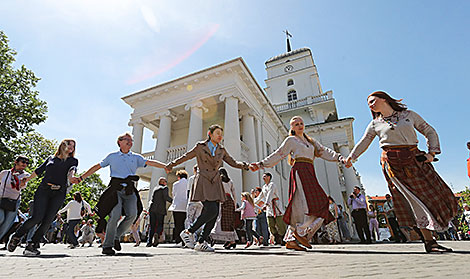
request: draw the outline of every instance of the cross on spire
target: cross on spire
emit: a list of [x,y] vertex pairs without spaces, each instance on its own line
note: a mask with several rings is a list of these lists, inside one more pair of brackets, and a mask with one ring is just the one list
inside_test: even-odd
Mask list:
[[291,51],[291,47],[289,37],[293,37],[292,36],[288,31],[287,29],[284,31],[282,32],[286,34],[287,46],[287,52],[290,52]]

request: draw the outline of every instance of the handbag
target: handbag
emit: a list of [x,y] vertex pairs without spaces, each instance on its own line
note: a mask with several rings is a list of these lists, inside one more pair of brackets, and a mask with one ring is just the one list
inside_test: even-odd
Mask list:
[[2,197],[0,200],[0,208],[7,211],[16,211],[16,205],[19,198],[15,200],[16,199],[12,199],[4,197],[3,196],[5,192],[7,185],[6,185],[11,172],[9,172],[7,177],[5,181]]

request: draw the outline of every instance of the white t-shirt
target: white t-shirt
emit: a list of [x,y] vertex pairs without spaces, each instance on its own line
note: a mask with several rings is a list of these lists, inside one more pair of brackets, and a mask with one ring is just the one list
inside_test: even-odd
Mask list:
[[[82,203],[80,203],[74,200],[71,200],[65,207],[57,213],[61,214],[66,211],[67,211],[67,222],[71,221],[72,220],[80,220],[82,217],[80,213],[82,207]],[[82,200],[85,210],[90,214],[92,213],[91,208],[91,207],[86,201]]]
[[186,178],[181,178],[180,180],[176,181],[173,185],[172,196],[173,194],[173,201],[168,210],[171,211],[182,212],[186,212],[187,202],[187,186],[188,182]]

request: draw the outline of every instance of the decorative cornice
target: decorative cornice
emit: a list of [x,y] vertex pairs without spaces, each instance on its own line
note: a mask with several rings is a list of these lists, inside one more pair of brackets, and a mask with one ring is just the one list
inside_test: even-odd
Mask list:
[[129,122],[128,121],[128,126],[133,126],[137,124],[145,125],[144,124],[144,120],[143,122],[142,118],[138,117],[139,118],[131,118]]
[[244,103],[245,101],[242,97],[234,92],[228,92],[230,93],[225,93],[220,95],[219,98],[219,100],[223,102],[228,98],[233,98],[237,99],[240,103]]

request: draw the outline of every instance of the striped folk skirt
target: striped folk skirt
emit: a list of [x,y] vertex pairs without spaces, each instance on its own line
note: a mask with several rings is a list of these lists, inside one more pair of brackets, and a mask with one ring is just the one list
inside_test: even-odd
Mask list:
[[329,202],[326,194],[318,182],[315,172],[313,163],[307,162],[298,162],[296,161],[290,172],[289,187],[289,199],[287,208],[285,213],[283,219],[286,224],[295,226],[297,224],[291,224],[291,219],[293,208],[294,194],[298,191],[298,187],[302,187],[303,193],[307,208],[307,212],[304,213],[309,216],[313,216],[324,219],[323,224],[327,224],[335,219],[329,210]]
[[427,229],[437,231],[443,231],[447,229],[449,222],[458,213],[458,203],[452,191],[435,170],[431,163],[418,162],[415,155],[426,154],[413,146],[408,147],[384,148],[381,158],[382,170],[387,181],[394,205],[394,211],[400,226],[417,227],[421,229]]

